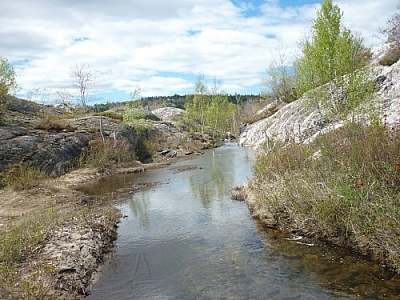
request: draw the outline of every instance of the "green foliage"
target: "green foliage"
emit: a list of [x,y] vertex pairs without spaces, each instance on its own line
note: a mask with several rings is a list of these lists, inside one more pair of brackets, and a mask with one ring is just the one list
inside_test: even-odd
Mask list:
[[[342,13],[339,7],[333,4],[331,0],[325,0],[322,4],[313,26],[313,30],[311,38],[303,42],[302,57],[295,61],[295,65],[297,80],[297,92],[301,95],[309,91],[308,96],[309,104],[318,106],[319,103],[334,114],[340,113],[344,114],[355,108],[355,96],[359,99],[358,103],[361,103],[369,97],[368,93],[361,92],[369,83],[369,70],[358,71],[365,67],[369,52],[363,45],[362,38],[356,35],[341,25]],[[371,93],[374,91],[366,89]]]
[[195,85],[195,93],[192,98],[185,103],[185,112],[183,118],[183,122],[187,125],[194,131],[200,130],[203,134],[207,129],[211,130],[213,137],[217,136],[217,132],[235,132],[237,127],[237,110],[236,105],[228,101],[228,96],[225,94],[219,91],[219,87],[217,83],[215,83],[211,93],[204,81],[204,77],[199,76]]
[[5,96],[12,93],[16,92],[17,87],[16,76],[14,68],[9,64],[7,59],[0,57],[0,110],[2,110],[6,104],[6,100]]
[[130,94],[131,101],[126,103],[125,110],[122,117],[123,118],[123,122],[127,124],[131,124],[136,121],[141,119],[145,119],[147,115],[147,114],[143,106],[143,104],[139,98],[140,96],[140,88],[136,88],[135,91]]
[[140,103],[140,101],[135,101],[126,104],[126,107],[122,117],[124,123],[129,124],[137,120],[144,119],[146,118],[147,114],[145,110],[143,108],[139,107]]
[[105,111],[107,112],[103,112],[98,115],[100,115],[106,117],[107,117],[114,120],[123,121],[123,115],[120,114],[120,113],[109,111]]
[[18,164],[11,167],[3,174],[2,181],[3,185],[9,186],[16,190],[27,190],[35,187],[47,180],[49,177],[39,170],[35,168],[28,166],[22,162]]
[[260,153],[254,166],[254,179],[252,183],[262,210],[267,211],[272,217],[272,224],[288,230],[293,229],[346,246],[353,247],[364,255],[368,251],[374,257],[381,255],[380,260],[400,270],[400,240],[396,238],[400,233],[400,157],[398,151],[400,144],[400,131],[390,131],[382,126],[367,127],[348,122],[343,128],[320,137],[314,142],[307,145],[290,144],[283,147],[277,145],[271,150]]

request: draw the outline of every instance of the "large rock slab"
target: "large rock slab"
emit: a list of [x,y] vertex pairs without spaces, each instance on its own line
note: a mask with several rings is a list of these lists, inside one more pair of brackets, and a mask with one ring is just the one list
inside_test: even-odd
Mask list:
[[[319,134],[336,129],[344,124],[340,123],[329,124],[323,114],[317,110],[306,107],[305,103],[306,99],[304,97],[285,106],[276,112],[274,115],[251,124],[244,124],[238,141],[241,146],[248,146],[257,147],[264,144],[268,144],[270,141],[277,140],[285,142],[294,142],[299,143],[308,141]],[[376,92],[374,102],[379,108],[379,115],[383,123],[390,128],[400,127],[400,61],[390,66],[383,66],[379,65],[379,61],[385,53],[390,47],[390,45],[384,45],[373,49],[373,56],[370,64],[373,69],[374,79],[379,86],[379,90]]]

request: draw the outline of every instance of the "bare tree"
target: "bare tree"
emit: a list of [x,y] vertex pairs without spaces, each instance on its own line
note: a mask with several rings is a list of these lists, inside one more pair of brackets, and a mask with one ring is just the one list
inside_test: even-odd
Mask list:
[[393,15],[387,22],[386,27],[380,30],[380,32],[386,36],[389,42],[394,42],[397,47],[400,47],[400,3],[397,7],[397,10]]
[[275,101],[291,102],[296,99],[295,90],[295,79],[293,73],[292,68],[287,64],[285,56],[285,52],[279,52],[279,58],[271,62],[267,71],[269,76],[264,80],[264,84],[266,88],[266,93],[270,95]]
[[96,83],[96,79],[94,74],[90,69],[88,64],[75,64],[75,65],[71,67],[72,73],[72,78],[74,79],[73,84],[74,86],[78,88],[79,92],[79,99],[80,103],[84,108],[87,104],[88,97],[90,91]]
[[70,104],[71,100],[72,100],[73,96],[68,90],[63,89],[56,92],[57,98],[57,102],[61,104]]

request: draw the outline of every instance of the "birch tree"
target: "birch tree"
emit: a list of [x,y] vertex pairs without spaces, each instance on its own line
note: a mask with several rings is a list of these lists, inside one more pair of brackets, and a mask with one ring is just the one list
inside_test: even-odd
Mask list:
[[88,64],[75,64],[71,69],[72,71],[73,85],[78,89],[79,93],[79,101],[83,108],[87,106],[88,97],[90,94],[91,89],[95,86],[96,82],[95,74],[90,69]]
[[[342,25],[342,18],[343,14],[339,7],[333,4],[331,0],[323,0],[321,7],[317,12],[317,16],[312,27],[311,37],[306,39],[302,43],[302,55],[294,64],[296,72],[296,86],[298,94],[302,95],[307,92],[309,101],[312,105],[317,105],[321,104],[325,109],[335,114],[345,114],[359,106],[362,102],[367,100],[372,92],[370,88],[369,71],[366,67],[368,50],[363,45],[363,39],[358,35],[353,33]],[[369,90],[370,93],[364,93]]]
[[0,110],[2,110],[6,104],[6,100],[5,96],[9,94],[15,93],[17,89],[16,74],[14,69],[9,63],[7,59],[5,58],[0,57]]

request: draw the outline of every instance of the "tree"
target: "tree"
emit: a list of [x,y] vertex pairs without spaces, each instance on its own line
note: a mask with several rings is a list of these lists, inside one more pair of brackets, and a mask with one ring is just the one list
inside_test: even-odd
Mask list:
[[[392,44],[388,52],[383,56],[379,62],[382,65],[386,66],[390,66],[395,63],[400,59],[400,13],[396,12],[387,22],[387,26],[379,31],[386,36],[388,42]],[[400,8],[400,4],[397,8],[399,10]]]
[[208,95],[208,88],[205,82],[203,74],[200,74],[196,79],[194,93],[193,98],[189,101],[185,103],[185,115],[184,117],[186,122],[190,123],[193,127],[197,124],[200,124],[201,131],[203,134],[206,124],[206,109],[211,98]]
[[228,101],[228,97],[221,89],[221,84],[216,80],[214,80],[214,84],[211,90],[208,87],[204,80],[204,74],[197,77],[195,85],[195,93],[185,104],[184,122],[195,130],[199,128],[203,134],[207,128],[209,129],[214,137],[219,132],[225,132],[230,131],[235,133],[237,130],[234,126],[237,122],[237,118],[238,118],[236,105]]
[[[393,42],[398,47],[400,47],[400,13],[396,12],[387,22],[387,26],[383,29],[380,31],[387,36],[388,43],[389,42]],[[400,8],[400,4],[397,8],[399,10]]]
[[79,98],[80,104],[84,107],[86,107],[89,94],[91,89],[95,86],[96,82],[96,79],[94,74],[90,69],[88,64],[75,64],[71,69],[72,71],[73,85],[78,88],[79,92]]
[[64,89],[56,92],[57,99],[56,97],[57,103],[58,103],[66,105],[70,104],[71,100],[72,100],[73,96],[68,90]]
[[368,98],[371,93],[362,92],[362,90],[372,90],[367,87],[370,83],[369,76],[369,70],[365,68],[367,60],[367,56],[368,50],[364,47],[362,38],[358,35],[354,34],[348,29],[341,24],[343,14],[337,5],[333,5],[332,0],[324,0],[319,11],[317,11],[317,17],[312,28],[311,37],[305,39],[302,43],[302,56],[294,64],[296,72],[296,82],[297,92],[301,95],[309,91],[308,96],[309,102],[315,105],[322,104],[323,107],[334,114],[346,114],[351,110],[359,106],[359,104]]
[[17,89],[16,76],[14,68],[9,64],[7,59],[0,57],[0,110],[2,110],[6,104],[6,100],[5,96],[9,94],[15,93]]
[[286,62],[285,57],[285,53],[281,52],[278,60],[274,60],[271,62],[267,71],[268,75],[264,82],[267,89],[266,93],[270,95],[275,100],[282,101],[288,103],[296,99],[295,86],[295,77],[293,73],[292,69]]
[[130,124],[136,120],[143,118],[147,115],[144,109],[140,100],[141,87],[137,86],[136,86],[134,90],[130,93],[130,101],[126,103],[125,110],[123,114],[123,121],[128,124]]
[[214,84],[210,95],[209,96],[209,101],[205,110],[205,124],[212,129],[212,136],[215,137],[218,131],[225,132],[236,132],[231,124],[236,124],[237,111],[236,106],[228,101],[228,96],[223,92],[221,87],[221,83],[214,79]]

